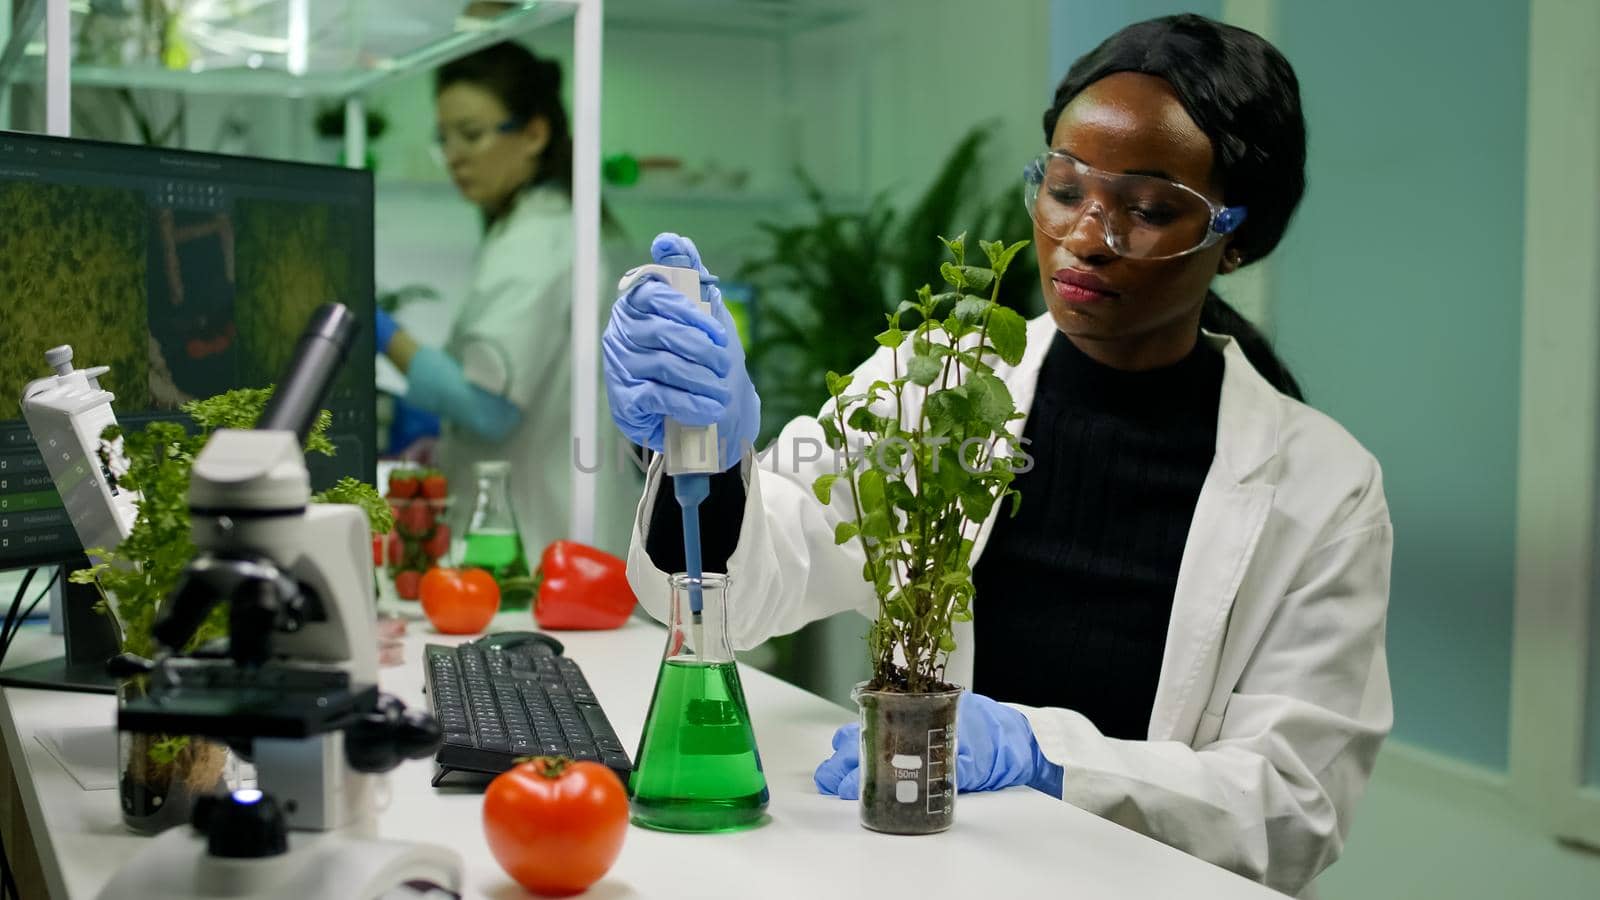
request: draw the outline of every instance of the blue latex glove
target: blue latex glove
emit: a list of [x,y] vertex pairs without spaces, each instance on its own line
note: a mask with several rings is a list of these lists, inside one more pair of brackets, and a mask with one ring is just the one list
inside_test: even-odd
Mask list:
[[637,281],[616,301],[601,340],[607,393],[613,420],[631,441],[661,452],[664,445],[665,417],[690,426],[717,425],[723,471],[737,464],[745,447],[753,443],[759,430],[760,402],[746,369],[744,352],[734,323],[722,301],[716,279],[705,268],[691,239],[664,232],[652,242],[651,257],[657,264],[674,256],[687,256],[699,273],[702,296],[713,306],[709,317],[694,303],[654,276]]
[[[986,697],[967,691],[960,697],[958,712],[957,761],[956,778],[959,792],[996,790],[1016,785],[1026,785],[1058,797],[1062,791],[1062,767],[1051,762],[1042,755],[1026,718],[1022,713]],[[813,775],[819,792],[853,800],[859,798],[859,722],[852,722],[836,730],[832,743],[834,754],[820,764]]]
[[376,348],[378,353],[386,353],[393,336],[401,329],[393,317],[382,309],[377,309],[376,314],[376,323],[375,330]]
[[390,455],[398,455],[418,440],[439,436],[441,429],[440,419],[437,415],[412,404],[403,397],[393,397],[393,416],[388,432],[388,446]]

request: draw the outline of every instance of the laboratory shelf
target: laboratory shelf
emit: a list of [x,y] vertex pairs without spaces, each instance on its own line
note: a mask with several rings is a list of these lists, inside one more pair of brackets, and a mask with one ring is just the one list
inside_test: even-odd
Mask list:
[[620,206],[718,208],[778,208],[804,205],[809,202],[805,194],[797,192],[675,189],[667,190],[650,188],[608,187],[601,193],[606,202]]
[[607,27],[649,31],[660,34],[687,33],[778,39],[852,21],[861,15],[866,0],[607,0],[605,18]]
[[[159,89],[198,94],[254,96],[345,97],[359,94],[405,73],[425,70],[488,45],[571,17],[578,0],[479,0],[465,5],[437,0],[192,0],[172,30],[182,45],[161,57],[161,40],[133,14],[79,0],[71,4],[72,83],[80,86]],[[780,39],[851,21],[861,14],[861,4],[852,0],[610,0],[604,5],[607,28]],[[0,61],[0,86],[16,81],[35,84],[45,79],[43,22],[46,0],[15,0],[16,16]]]
[[[163,89],[193,94],[343,98],[358,95],[401,75],[428,69],[491,44],[573,16],[577,4],[571,0],[523,0],[469,4],[475,15],[462,14],[462,4],[423,0],[356,0],[342,4],[299,0],[198,0],[189,4],[175,30],[181,37],[181,49],[168,48],[164,61],[155,50],[140,52],[135,16],[92,12],[88,3],[72,3],[72,84],[80,86]],[[22,0],[15,29],[0,59],[0,86],[14,80],[41,83],[45,75],[42,0]],[[106,62],[112,54],[128,62]]]

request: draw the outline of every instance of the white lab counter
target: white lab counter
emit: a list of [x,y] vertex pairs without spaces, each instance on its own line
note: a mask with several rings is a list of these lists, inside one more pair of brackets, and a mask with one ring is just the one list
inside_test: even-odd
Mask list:
[[[854,713],[747,666],[741,672],[771,792],[770,823],[755,830],[723,835],[676,835],[631,827],[616,866],[586,897],[732,898],[990,898],[1042,896],[1240,898],[1282,895],[1028,788],[959,796],[954,828],[934,836],[900,837],[869,832],[858,824],[856,804],[817,794],[810,773],[828,751],[831,734]],[[122,829],[115,790],[84,791],[34,736],[41,729],[112,723],[115,701],[109,696],[5,688],[0,691],[0,727],[52,897],[92,899],[117,869],[147,842]],[[465,897],[504,899],[526,896],[496,865],[481,834],[481,793],[430,788],[432,760],[410,762],[389,775],[390,798],[378,828],[388,838],[435,842],[455,848],[466,862]],[[636,747],[660,658],[663,630],[636,620],[617,632],[559,633],[569,655],[580,663],[625,746]],[[426,622],[412,622],[405,644],[405,664],[382,671],[382,688],[426,709],[420,663],[425,642],[457,642],[432,633]],[[29,663],[61,652],[43,625],[30,625],[18,636],[7,665]],[[499,615],[493,630],[515,630],[533,625],[526,611]]]

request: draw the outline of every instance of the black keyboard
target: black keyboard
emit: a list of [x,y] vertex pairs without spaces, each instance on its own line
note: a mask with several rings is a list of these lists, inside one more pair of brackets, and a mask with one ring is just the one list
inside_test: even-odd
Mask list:
[[426,648],[426,691],[444,739],[436,755],[435,787],[448,783],[481,783],[512,767],[520,757],[550,755],[599,762],[613,770],[627,784],[633,765],[575,661],[561,655],[561,644],[545,635],[529,632],[493,635],[454,647],[429,644]]

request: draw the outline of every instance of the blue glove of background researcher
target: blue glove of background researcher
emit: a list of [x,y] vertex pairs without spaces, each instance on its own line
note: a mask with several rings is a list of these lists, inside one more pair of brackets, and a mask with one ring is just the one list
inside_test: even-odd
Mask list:
[[[959,792],[988,791],[1018,785],[1027,785],[1057,797],[1061,796],[1063,769],[1045,758],[1039,748],[1026,718],[1022,713],[986,697],[967,691],[959,700],[956,779]],[[814,774],[814,781],[820,793],[836,795],[843,799],[858,799],[860,787],[859,760],[860,722],[852,722],[838,729],[832,738],[833,755],[819,765]]]
[[382,309],[377,309],[376,314],[375,339],[377,352],[381,354],[386,352],[393,337],[400,329],[399,325],[391,315]]
[[652,241],[651,259],[659,264],[675,256],[686,256],[700,275],[701,293],[713,308],[709,317],[694,303],[653,275],[637,281],[617,299],[601,341],[607,394],[613,420],[628,439],[657,451],[663,450],[666,417],[690,426],[717,425],[721,445],[720,462],[723,471],[736,465],[745,446],[753,443],[759,430],[760,402],[746,369],[744,353],[734,322],[723,303],[716,278],[707,271],[692,240],[665,232]]

